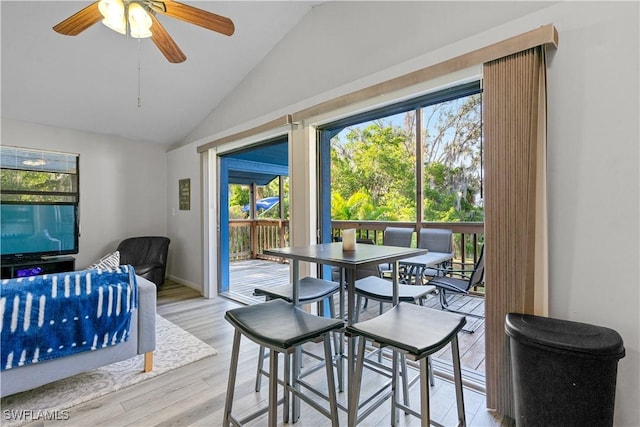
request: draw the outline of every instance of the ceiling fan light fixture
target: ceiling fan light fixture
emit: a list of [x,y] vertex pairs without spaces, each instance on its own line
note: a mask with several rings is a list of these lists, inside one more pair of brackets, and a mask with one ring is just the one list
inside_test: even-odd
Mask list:
[[152,36],[152,33],[150,29],[152,25],[152,20],[147,11],[138,3],[131,2],[128,7],[128,16],[131,36],[135,38],[147,38]]
[[150,37],[154,44],[170,63],[180,63],[185,61],[186,57],[164,27],[156,17],[157,13],[225,35],[230,36],[234,34],[235,28],[233,21],[226,17],[192,6],[172,0],[94,0],[87,6],[52,27],[55,32],[67,36],[76,36],[97,23],[102,21],[105,26],[125,36],[129,33],[132,37],[139,38]]
[[121,34],[126,35],[125,7],[122,0],[99,0],[98,8],[103,17],[102,23],[109,28]]

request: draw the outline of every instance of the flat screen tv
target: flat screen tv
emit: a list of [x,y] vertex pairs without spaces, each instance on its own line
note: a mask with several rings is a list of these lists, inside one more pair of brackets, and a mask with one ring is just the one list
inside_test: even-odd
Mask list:
[[78,253],[78,239],[79,235],[78,208],[76,203],[43,203],[1,202],[0,207],[0,252],[3,261],[38,258],[49,256]]

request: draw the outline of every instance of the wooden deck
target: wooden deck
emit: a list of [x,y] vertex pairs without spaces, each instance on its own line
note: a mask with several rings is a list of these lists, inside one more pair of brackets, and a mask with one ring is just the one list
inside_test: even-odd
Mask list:
[[[253,291],[256,286],[274,286],[289,283],[289,265],[262,260],[233,261],[230,265],[230,292],[223,295],[245,304],[252,304],[263,302],[265,298],[253,296]],[[460,334],[459,341],[461,360],[466,385],[481,392],[485,391],[485,331],[483,319],[467,316],[467,324],[465,328],[474,332]],[[452,375],[450,346],[447,346],[433,356],[433,362],[436,373],[448,378]],[[455,301],[454,308],[461,308],[464,312],[479,313],[484,313],[484,298],[462,296]],[[378,305],[374,302],[360,315],[361,321],[374,316],[378,314]],[[440,309],[439,299],[435,296],[427,301],[425,305],[434,308]],[[391,307],[387,303],[386,307]]]

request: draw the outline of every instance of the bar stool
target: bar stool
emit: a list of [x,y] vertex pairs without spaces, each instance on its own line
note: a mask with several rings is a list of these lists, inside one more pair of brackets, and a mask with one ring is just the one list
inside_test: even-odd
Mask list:
[[[357,297],[356,310],[354,321],[358,322],[361,309],[361,302],[363,297],[379,302],[379,315],[383,315],[383,303],[393,303],[393,284],[387,280],[377,276],[369,276],[355,281],[355,292]],[[436,290],[435,286],[426,286],[398,284],[398,301],[416,304],[423,305],[426,298]],[[404,401],[405,405],[409,405],[409,398],[408,391],[414,380],[409,381],[407,370],[406,358],[402,354],[401,358],[402,374],[402,382]],[[430,356],[427,359],[430,386],[435,386],[435,381]],[[378,363],[382,363],[382,347],[378,350]]]
[[[298,298],[301,305],[317,303],[317,309],[319,314],[324,313],[325,309],[324,301],[329,299],[329,313],[331,318],[335,318],[335,306],[333,296],[339,292],[340,288],[338,283],[317,278],[308,277],[299,280],[299,291]],[[256,296],[265,296],[267,301],[275,299],[282,299],[288,302],[293,302],[293,286],[288,284],[270,287],[256,287],[253,294]],[[268,371],[264,370],[265,350],[265,346],[260,346],[255,387],[257,393],[261,387],[261,379],[263,375],[268,376]],[[342,379],[341,358],[338,358],[338,379],[339,389],[342,390]],[[340,338],[337,332],[334,337],[336,353],[338,350],[338,341]]]
[[[268,427],[274,427],[277,423],[277,405],[284,403],[283,422],[288,423],[289,395],[291,394],[303,400],[331,420],[332,426],[338,426],[338,411],[331,353],[330,332],[342,328],[344,324],[342,320],[322,317],[310,314],[281,299],[276,299],[271,301],[230,310],[225,313],[225,318],[235,328],[223,421],[222,425],[226,427],[231,423],[240,426],[268,412]],[[261,408],[239,420],[232,415],[232,409],[239,355],[241,335],[270,350],[269,396],[267,407]],[[326,398],[329,404],[329,411],[291,385],[290,356],[298,346],[311,341],[317,342],[322,341],[324,345],[325,362],[328,392],[327,396],[314,389],[314,393],[319,394]],[[284,396],[280,401],[277,397],[278,377],[278,353],[284,354]]]
[[[393,303],[393,284],[389,281],[377,276],[369,276],[355,281],[355,292],[357,297],[355,322],[359,321],[359,314],[361,307],[361,299],[364,297],[382,303]],[[408,302],[421,305],[428,296],[435,293],[436,287],[431,285],[426,286],[398,284],[398,292],[399,302]],[[379,315],[383,312],[382,304],[380,304]]]
[[[398,408],[421,419],[421,425],[426,426],[433,424],[430,420],[427,357],[450,343],[451,347],[459,426],[466,426],[463,397],[461,370],[457,335],[466,323],[465,317],[408,303],[401,302],[382,315],[367,321],[347,326],[346,333],[358,338],[358,351],[354,377],[354,384],[350,386],[348,425],[355,426],[358,421],[358,410],[366,340],[373,341],[374,345],[382,347],[387,346],[394,350],[391,398],[392,402],[391,415],[391,426],[396,425]],[[398,402],[396,387],[398,372],[398,352],[420,362],[420,413]],[[383,399],[379,399],[374,405],[379,405]]]

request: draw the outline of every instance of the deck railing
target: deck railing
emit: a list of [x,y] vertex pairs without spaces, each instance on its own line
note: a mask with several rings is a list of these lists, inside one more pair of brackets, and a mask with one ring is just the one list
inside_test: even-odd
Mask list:
[[[332,237],[337,237],[342,234],[342,230],[347,229],[356,228],[356,238],[369,239],[373,240],[377,244],[381,244],[385,228],[390,226],[397,227],[404,227],[414,229],[427,228],[438,228],[451,229],[453,233],[454,245],[454,262],[458,264],[464,264],[468,267],[472,266],[477,260],[479,254],[479,250],[484,241],[484,224],[477,222],[424,222],[419,224],[417,228],[415,223],[411,222],[388,222],[366,221],[332,221]],[[414,233],[412,246],[417,248],[417,233]]]
[[[289,220],[284,220],[231,220],[229,224],[229,245],[230,261],[234,261],[246,259],[267,259],[277,261],[282,260],[264,255],[263,250],[268,248],[288,246],[289,237]],[[475,222],[424,222],[419,224],[419,228],[444,228],[453,230],[454,248],[453,268],[467,270],[472,269],[479,255],[480,246],[484,243],[484,224]],[[346,221],[332,221],[332,238],[339,237],[344,229],[356,229],[357,238],[370,239],[377,244],[381,244],[384,231],[387,226],[402,227],[416,229],[416,224],[411,222]],[[417,233],[414,233],[412,246],[417,247]],[[483,293],[484,289],[476,287],[475,292]]]
[[[262,252],[266,248],[287,246],[289,234],[289,220],[246,220],[231,220],[229,224],[229,251],[231,260],[267,258]],[[424,222],[419,224],[419,228],[441,228],[452,229],[454,236],[454,259],[456,263],[473,265],[477,259],[480,247],[484,241],[484,223],[472,222]],[[353,221],[332,221],[332,237],[339,237],[344,229],[356,228],[358,238],[372,239],[376,244],[381,244],[384,231],[387,226],[402,227],[416,229],[416,224],[411,222]],[[417,246],[417,234],[416,232],[412,246]]]
[[288,245],[289,237],[289,220],[270,220],[266,219],[254,220],[245,219],[247,220],[230,220],[229,225],[229,253],[230,261],[234,261],[246,259],[274,259],[262,253],[264,249],[278,247],[284,247]]

